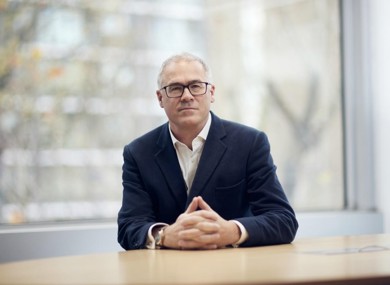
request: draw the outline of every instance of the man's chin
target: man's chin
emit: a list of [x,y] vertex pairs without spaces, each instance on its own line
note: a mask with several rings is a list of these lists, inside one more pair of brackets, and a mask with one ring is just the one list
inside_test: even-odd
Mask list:
[[183,114],[185,115],[181,115],[179,119],[181,125],[184,126],[189,126],[187,127],[193,126],[198,124],[199,118],[196,114]]

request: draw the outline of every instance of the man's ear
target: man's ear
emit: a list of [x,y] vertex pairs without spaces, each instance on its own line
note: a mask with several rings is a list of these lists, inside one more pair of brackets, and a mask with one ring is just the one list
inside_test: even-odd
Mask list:
[[214,93],[215,95],[215,85],[211,85],[210,92],[211,103],[213,103],[215,100]]
[[157,90],[156,92],[157,98],[159,102],[160,107],[163,108],[164,107],[163,104],[162,99],[162,95],[160,91],[161,90]]

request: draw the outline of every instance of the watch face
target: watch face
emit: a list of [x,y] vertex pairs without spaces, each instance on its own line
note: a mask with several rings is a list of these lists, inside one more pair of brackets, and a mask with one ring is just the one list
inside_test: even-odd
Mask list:
[[160,232],[159,232],[156,237],[155,240],[155,242],[157,246],[161,246],[161,237]]
[[162,245],[162,239],[163,229],[159,230],[157,234],[155,239],[155,243],[157,247],[161,247]]
[[166,227],[165,225],[164,227],[163,227],[158,231],[156,236],[155,237],[155,247],[158,248],[158,249],[163,247],[164,235],[164,231]]

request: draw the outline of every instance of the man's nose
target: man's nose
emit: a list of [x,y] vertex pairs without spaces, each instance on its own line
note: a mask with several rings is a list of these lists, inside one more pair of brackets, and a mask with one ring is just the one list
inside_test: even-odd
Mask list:
[[181,97],[181,100],[185,101],[192,100],[193,98],[193,96],[190,91],[188,86],[187,86],[185,87],[184,88],[183,93]]

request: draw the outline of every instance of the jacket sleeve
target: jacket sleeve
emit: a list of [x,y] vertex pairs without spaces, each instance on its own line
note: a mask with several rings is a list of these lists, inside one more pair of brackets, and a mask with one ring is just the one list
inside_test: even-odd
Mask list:
[[153,207],[151,199],[143,184],[136,161],[132,155],[130,149],[130,145],[127,145],[124,150],[123,154],[124,162],[122,169],[123,170],[122,175],[123,193],[122,206],[118,214],[118,242],[125,250],[145,248],[146,244],[147,235],[149,227],[153,225],[155,219],[153,211]]
[[273,162],[270,152],[270,145],[266,135],[261,132],[256,137],[253,143],[248,157],[247,174],[247,193],[250,205],[252,216],[235,219],[242,223],[248,232],[248,239],[240,246],[254,246],[276,244],[290,243],[294,240],[298,227],[298,223],[293,210],[289,203],[276,174],[276,167]]

